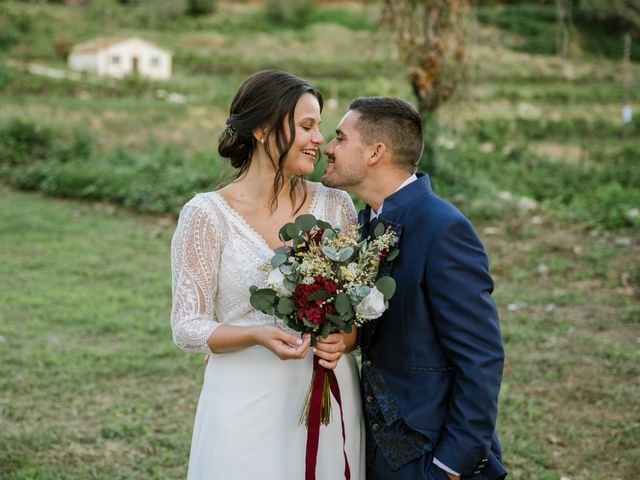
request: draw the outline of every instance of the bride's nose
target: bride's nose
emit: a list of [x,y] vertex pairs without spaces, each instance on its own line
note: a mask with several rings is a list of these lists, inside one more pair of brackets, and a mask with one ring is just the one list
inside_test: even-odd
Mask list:
[[324,142],[324,138],[322,134],[319,130],[317,130],[314,132],[314,136],[312,138],[312,142],[318,145],[320,145]]

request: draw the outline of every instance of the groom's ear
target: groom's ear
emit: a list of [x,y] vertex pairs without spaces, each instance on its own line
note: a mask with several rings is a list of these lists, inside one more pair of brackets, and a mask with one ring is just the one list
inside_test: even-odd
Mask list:
[[387,146],[383,143],[375,143],[370,145],[369,149],[368,164],[373,165],[377,164],[385,155],[387,152]]

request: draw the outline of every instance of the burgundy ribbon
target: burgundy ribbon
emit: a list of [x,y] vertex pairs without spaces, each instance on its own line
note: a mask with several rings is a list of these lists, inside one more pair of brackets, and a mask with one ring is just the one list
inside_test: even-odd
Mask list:
[[339,386],[334,371],[330,369],[328,370],[323,367],[318,363],[319,358],[315,355],[313,359],[314,378],[311,393],[307,432],[307,437],[305,467],[305,480],[315,480],[321,418],[321,405],[324,377],[328,375],[330,390],[339,405],[342,431],[343,445],[343,452],[345,463],[345,479],[350,480],[350,470],[346,453],[346,442],[345,431],[342,407]]

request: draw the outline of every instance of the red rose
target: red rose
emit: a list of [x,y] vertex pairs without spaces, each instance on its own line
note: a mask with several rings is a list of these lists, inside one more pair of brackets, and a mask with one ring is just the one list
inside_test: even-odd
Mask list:
[[[337,291],[337,283],[319,276],[315,276],[313,284],[306,285],[304,284],[297,285],[294,294],[294,302],[297,312],[296,314],[298,319],[304,318],[316,325],[325,324],[325,313],[335,313],[335,309],[334,305],[329,303],[322,305],[326,299]],[[328,294],[312,301],[307,300],[312,293],[325,290]]]

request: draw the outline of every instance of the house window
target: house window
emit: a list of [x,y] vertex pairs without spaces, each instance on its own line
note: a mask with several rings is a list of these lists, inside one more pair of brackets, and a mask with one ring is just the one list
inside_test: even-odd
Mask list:
[[159,66],[161,62],[160,63],[160,58],[156,56],[152,56],[154,57],[151,57],[151,64],[153,67],[157,67]]
[[111,58],[111,63],[115,65],[118,65],[120,62],[120,56],[118,55],[113,55]]

